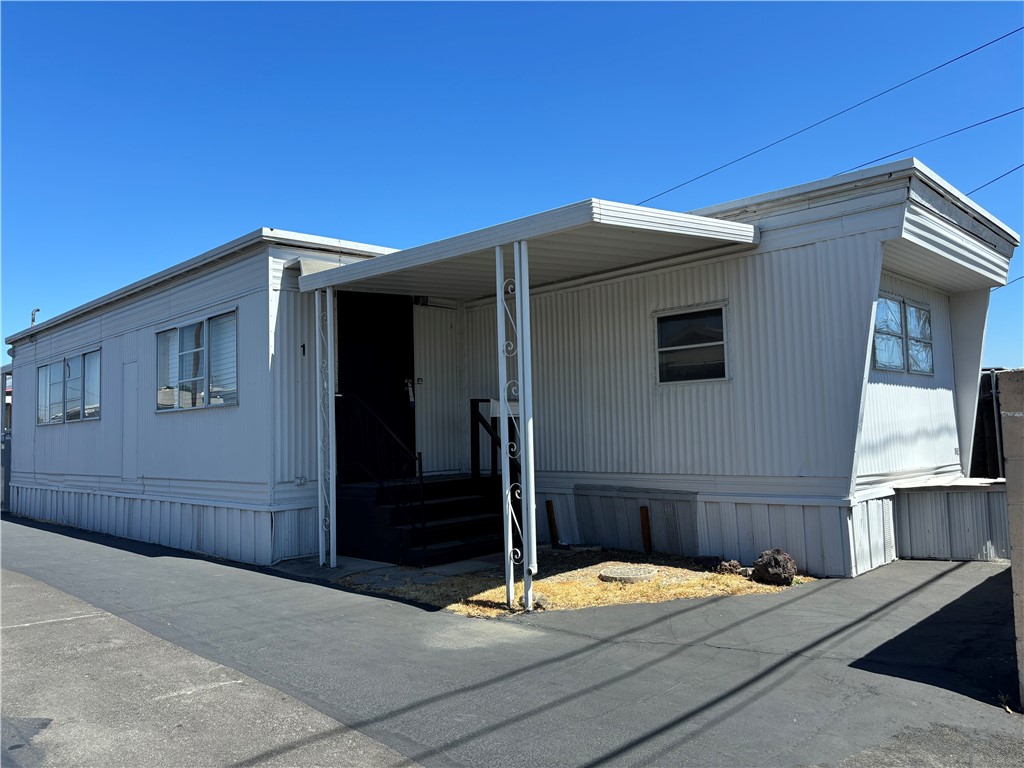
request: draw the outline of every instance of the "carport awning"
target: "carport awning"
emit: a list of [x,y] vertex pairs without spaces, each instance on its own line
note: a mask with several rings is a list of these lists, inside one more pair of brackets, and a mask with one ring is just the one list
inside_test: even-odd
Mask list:
[[752,245],[758,242],[758,232],[753,225],[595,199],[589,200],[428,244],[302,276],[299,281],[302,292],[325,288],[471,299],[495,294],[495,247],[521,240],[529,240],[531,286],[539,286],[698,252],[725,245]]

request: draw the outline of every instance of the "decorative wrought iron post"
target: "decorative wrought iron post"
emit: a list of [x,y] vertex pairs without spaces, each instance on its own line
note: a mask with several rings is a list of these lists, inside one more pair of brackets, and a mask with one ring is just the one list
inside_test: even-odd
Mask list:
[[[504,252],[502,246],[496,246],[496,274],[499,411],[502,447],[501,461],[505,554],[506,596],[509,607],[514,609],[514,566],[523,563],[524,606],[529,612],[533,606],[532,578],[537,572],[536,553],[532,405],[532,365],[529,334],[529,302],[527,250],[525,240],[513,243],[514,253],[513,278],[505,278]],[[511,467],[513,460],[519,462],[520,474],[516,482],[512,482]],[[516,548],[513,536],[519,532],[523,549]],[[509,365],[515,359],[515,378],[509,378]],[[515,510],[515,501],[520,501],[521,526]]]
[[532,377],[532,349],[528,252],[528,242],[524,240],[516,243],[515,264],[517,309],[516,313],[519,327],[518,374],[520,386],[520,407],[519,438],[521,446],[521,478],[523,495],[521,509],[523,527],[524,563],[524,604],[527,611],[532,610],[533,601],[532,581],[537,572],[536,535],[536,496],[535,492]]

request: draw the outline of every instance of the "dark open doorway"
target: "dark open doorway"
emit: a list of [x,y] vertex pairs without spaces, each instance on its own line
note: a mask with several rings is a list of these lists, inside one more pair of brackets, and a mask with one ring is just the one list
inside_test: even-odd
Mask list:
[[413,301],[411,296],[349,292],[338,292],[337,297],[337,363],[340,397],[337,404],[336,419],[339,481],[344,483],[389,480],[413,476],[416,461],[407,461],[405,457],[415,450],[415,414],[412,384],[414,380]]

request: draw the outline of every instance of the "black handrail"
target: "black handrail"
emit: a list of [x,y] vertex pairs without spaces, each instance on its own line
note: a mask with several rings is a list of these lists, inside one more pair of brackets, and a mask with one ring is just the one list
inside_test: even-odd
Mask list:
[[[481,413],[479,407],[481,403],[490,403],[490,399],[482,398],[475,398],[471,401],[471,474],[474,479],[479,479],[481,475],[480,458],[480,429],[490,438],[490,465],[491,475],[495,476],[498,471],[498,451],[507,449],[502,445],[502,441],[499,431],[498,418],[488,418]],[[510,476],[509,480],[510,484],[519,483],[521,476],[521,465],[519,459],[514,456],[509,456]],[[513,498],[513,507],[518,515],[521,511],[521,501]]]
[[[348,463],[358,468],[384,492],[396,507],[419,506],[418,524],[422,530],[425,526],[424,507],[425,501],[422,453],[411,450],[382,418],[361,397],[348,393],[338,393],[336,397],[342,408],[349,409],[350,419],[345,439],[348,446],[357,446],[362,449],[358,455],[373,462],[357,459]],[[406,478],[411,474],[416,476],[418,487],[418,501],[410,502],[405,494],[396,494],[394,481]],[[372,449],[373,455],[367,455]]]

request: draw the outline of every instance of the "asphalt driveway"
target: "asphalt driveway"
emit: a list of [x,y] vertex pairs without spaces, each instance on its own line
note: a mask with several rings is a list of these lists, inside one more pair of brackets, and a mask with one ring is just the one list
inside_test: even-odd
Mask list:
[[[31,577],[128,622],[192,654],[247,676],[423,765],[550,766],[646,765],[757,766],[918,764],[1022,765],[1022,718],[1002,710],[1001,699],[1017,707],[1008,566],[984,563],[898,562],[853,580],[823,580],[776,594],[533,614],[503,621],[476,620],[283,577],[279,574],[189,557],[172,550],[6,518],[2,525],[2,567]],[[261,755],[274,762],[316,746],[324,736],[315,732],[301,737],[281,737]],[[46,712],[22,712],[24,718],[51,718]]]

